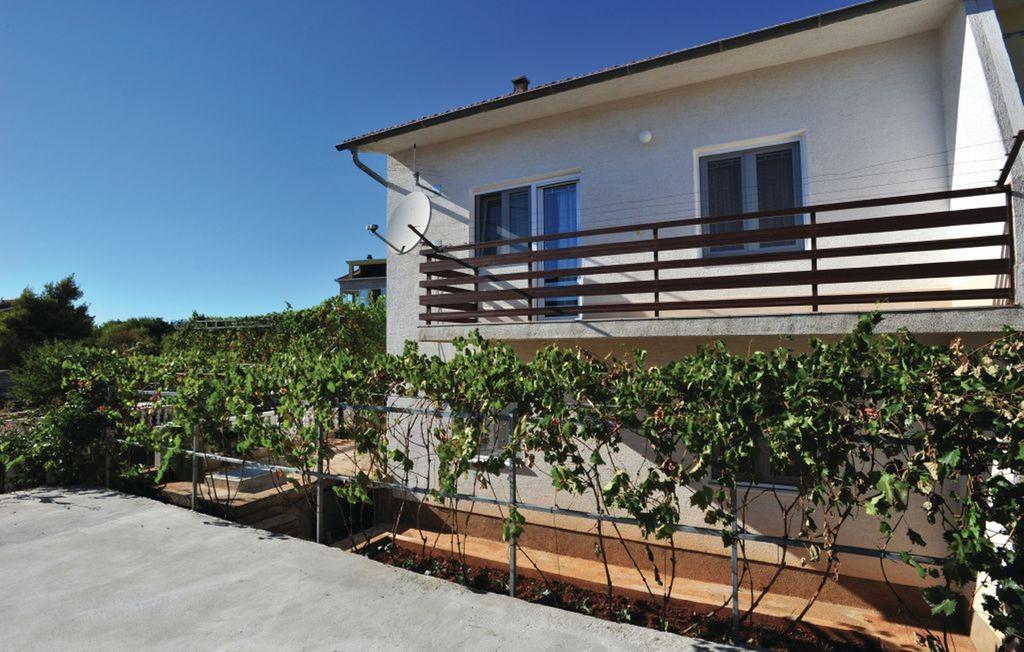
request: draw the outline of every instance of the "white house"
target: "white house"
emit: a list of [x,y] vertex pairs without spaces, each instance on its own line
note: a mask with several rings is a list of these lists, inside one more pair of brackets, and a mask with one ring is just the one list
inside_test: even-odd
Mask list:
[[[535,87],[520,77],[511,93],[345,140],[336,147],[352,153],[385,153],[388,216],[411,193],[424,193],[433,205],[426,240],[409,253],[388,252],[388,349],[396,353],[411,339],[427,351],[446,352],[452,338],[472,330],[511,342],[523,356],[550,342],[584,347],[601,354],[645,348],[654,363],[674,358],[715,337],[740,350],[776,346],[785,335],[798,347],[810,336],[831,336],[850,331],[859,313],[881,306],[884,329],[908,328],[926,341],[983,340],[1006,324],[1024,328],[1024,225],[1021,196],[1009,189],[1024,186],[1024,164],[1008,156],[1024,123],[1024,104],[1013,72],[1024,63],[1024,2],[978,0],[875,0],[801,20]],[[879,581],[878,562],[850,562],[843,571],[860,582]],[[519,490],[532,502],[554,501],[549,485],[522,483]],[[980,619],[970,634],[981,649],[995,645]],[[877,530],[867,521],[853,534],[868,542]],[[914,574],[896,571],[901,583],[916,584]],[[551,527],[573,529],[568,520],[552,520]],[[689,542],[719,555],[710,543]],[[774,553],[766,546],[762,558],[771,564]]]

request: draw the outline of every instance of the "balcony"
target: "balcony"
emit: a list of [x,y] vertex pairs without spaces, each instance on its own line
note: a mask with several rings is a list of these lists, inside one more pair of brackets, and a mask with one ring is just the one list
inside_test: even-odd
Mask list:
[[618,225],[571,232],[421,249],[420,326],[507,324],[574,321],[742,317],[866,311],[876,309],[895,311],[1006,307],[1014,304],[1013,221],[1009,188],[995,186],[814,205],[780,210]]

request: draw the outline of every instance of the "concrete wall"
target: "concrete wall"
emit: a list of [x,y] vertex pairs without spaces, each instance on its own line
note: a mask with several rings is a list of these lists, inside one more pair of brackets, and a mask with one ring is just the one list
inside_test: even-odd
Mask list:
[[[967,97],[974,97],[974,106],[956,114],[958,134],[971,128],[979,131],[978,137],[988,138],[992,134],[1006,142],[1013,138],[1024,125],[1024,105],[1014,69],[1019,62],[1019,38],[1012,41],[1016,51],[1008,52],[1002,34],[1020,30],[1023,9],[1018,3],[1004,1],[999,3],[998,15],[991,0],[966,0],[946,22],[942,33],[950,35],[954,48],[958,38],[962,39],[960,66],[960,99],[958,108],[963,106]],[[987,615],[981,607],[985,595],[993,589],[981,575],[972,603],[974,610],[970,629],[972,641],[979,651],[995,651],[1004,642],[989,624]],[[1013,189],[1013,212],[1019,217],[1024,209],[1024,198],[1019,189],[1024,187],[1024,166],[1018,157],[1012,168],[1009,181]],[[1024,253],[1018,244],[1016,248],[1016,303],[1024,303],[1024,268]],[[1014,223],[1016,243],[1024,242],[1024,221],[1018,217]],[[1005,536],[994,529],[991,535],[997,546],[1005,543]]]
[[[445,433],[453,424],[445,419],[422,417],[403,417],[392,420],[390,432],[391,443],[414,460],[414,469],[406,477],[396,472],[396,480],[419,489],[437,489],[437,455],[434,428]],[[748,532],[795,538],[800,527],[800,506],[795,506],[798,496],[793,489],[782,487],[746,486],[739,491],[742,519]],[[551,464],[541,456],[517,474],[517,499],[522,503],[593,513],[599,511],[595,498],[589,493],[578,495],[554,489],[550,476]],[[912,498],[912,503],[888,549],[908,550],[918,554],[942,556],[945,549],[941,526],[928,524],[918,498]],[[626,471],[635,482],[644,478],[654,456],[640,437],[626,431],[618,452],[601,451],[608,464],[596,468],[596,486],[604,486],[616,471]],[[798,568],[819,569],[824,566],[811,560],[804,549],[790,548],[784,557],[780,547],[773,544],[747,543],[744,553],[748,560],[772,564],[784,563]],[[855,513],[840,529],[839,543],[873,549],[885,540],[879,532],[877,518]],[[496,476],[473,472],[459,484],[459,493],[503,500],[509,499],[508,469]],[[595,520],[523,510],[527,524],[553,527],[563,531],[594,534]],[[839,568],[843,576],[882,581],[884,577],[877,558],[843,554]],[[730,554],[719,537],[679,533],[674,538],[678,550],[717,555]],[[677,494],[681,524],[704,526],[703,511],[690,505],[690,497],[706,483],[696,482],[680,489]],[[925,585],[928,581],[920,579],[912,569],[901,562],[887,562],[884,570],[890,581],[907,586]],[[503,508],[462,500],[456,508],[481,515],[504,516]],[[643,540],[639,528],[621,524],[618,531],[626,540]],[[912,545],[906,535],[907,528],[914,528],[929,544],[922,547]],[[490,433],[500,442],[505,436],[507,426],[490,424]],[[683,465],[693,464],[684,452],[680,451],[677,459]],[[818,524],[826,523],[825,516],[818,512],[813,516]],[[607,525],[606,535],[615,538],[616,533]],[[398,401],[398,405],[417,406],[411,401]],[[783,508],[790,511],[787,529]],[[628,516],[620,510],[610,510],[613,515]],[[680,569],[681,576],[689,577],[687,569]],[[411,493],[404,498],[417,499]],[[718,580],[727,583],[728,576]]]

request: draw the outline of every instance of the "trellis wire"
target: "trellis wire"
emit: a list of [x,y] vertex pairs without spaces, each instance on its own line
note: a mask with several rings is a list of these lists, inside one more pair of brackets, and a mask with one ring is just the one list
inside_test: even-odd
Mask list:
[[[636,526],[640,523],[632,518],[518,501],[516,487],[517,467],[513,458],[509,480],[509,500],[454,492],[442,492],[395,482],[370,481],[371,488],[392,490],[443,499],[471,501],[514,509]],[[209,460],[238,465],[257,465],[261,468],[308,475],[316,478],[315,506],[316,518],[316,543],[323,543],[323,481],[349,483],[358,480],[353,476],[323,471],[323,458],[319,457],[316,471],[281,465],[270,464],[199,451],[197,432],[193,437],[193,449],[179,452],[192,458],[191,510],[196,510],[198,486],[198,460]],[[729,532],[733,541],[730,552],[732,636],[738,641],[740,619],[738,541],[745,541],[806,548],[817,546],[813,541],[747,532],[742,524],[737,504],[737,492],[733,487],[730,496],[733,519]],[[428,408],[351,404],[340,400],[336,405],[339,411],[364,412],[473,419],[489,418],[509,423],[510,429],[519,417],[515,406],[501,413],[477,413]],[[832,548],[837,552],[886,560],[903,561],[906,555],[900,553],[843,544],[833,544]],[[509,594],[514,597],[516,593],[517,557],[517,536],[510,536],[508,551],[509,577]],[[727,531],[719,528],[679,524],[672,525],[673,532],[720,537]],[[944,559],[935,556],[912,554],[910,558],[922,564],[941,565]],[[173,397],[175,392],[160,392],[162,396]],[[134,444],[122,439],[116,439],[119,443]],[[158,392],[148,391],[139,394],[153,395]],[[324,434],[318,430],[318,438]]]

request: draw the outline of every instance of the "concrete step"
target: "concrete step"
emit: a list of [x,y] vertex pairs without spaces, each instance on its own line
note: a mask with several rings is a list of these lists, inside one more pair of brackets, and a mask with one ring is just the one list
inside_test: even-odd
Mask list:
[[378,541],[389,538],[393,527],[386,525],[376,525],[372,527],[330,544],[332,546],[347,551],[357,550],[372,545]]
[[298,525],[298,519],[292,514],[283,513],[249,525],[254,528],[291,536],[296,536]]
[[[807,624],[834,631],[867,634],[878,639],[887,650],[918,650],[917,629],[909,625],[890,621],[886,614],[875,610],[819,601],[814,603],[803,619]],[[425,535],[428,554],[458,558],[463,555],[469,564],[503,570],[508,569],[508,545],[504,542],[463,535],[440,534],[411,528],[397,533],[396,544],[411,552],[423,553]],[[517,565],[517,575],[524,577],[553,579],[603,593],[607,588],[604,564],[598,559],[584,559],[521,547]],[[731,589],[728,585],[675,577],[671,599],[719,608],[730,599]],[[808,602],[804,598],[770,593],[757,605],[756,614],[767,617],[790,619],[796,617]],[[635,599],[652,599],[638,572],[633,567],[609,566],[608,571],[616,591]],[[950,635],[957,650],[974,650],[968,635]],[[740,609],[747,609],[750,603],[749,592],[740,591]],[[656,585],[652,577],[647,577],[657,600],[663,587]],[[669,578],[662,578],[667,586]]]

